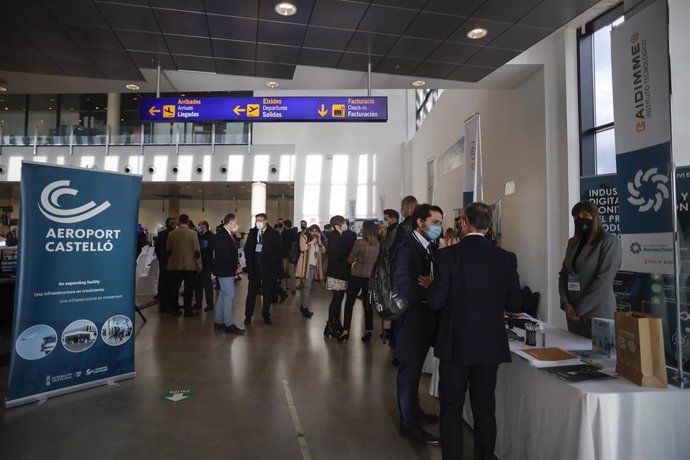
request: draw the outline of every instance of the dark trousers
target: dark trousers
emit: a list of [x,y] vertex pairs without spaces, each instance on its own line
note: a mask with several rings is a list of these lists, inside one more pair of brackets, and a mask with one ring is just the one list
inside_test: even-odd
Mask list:
[[184,292],[183,296],[184,304],[184,309],[187,313],[191,312],[192,300],[197,273],[196,271],[179,270],[167,271],[170,276],[169,305],[174,312],[179,310],[178,300],[180,287],[184,281]]
[[262,289],[262,316],[265,318],[270,318],[271,303],[275,290],[275,286],[277,282],[275,278],[261,279],[256,276],[252,276],[249,280],[248,288],[245,307],[245,318],[251,318],[254,313],[257,294],[260,285]]
[[210,263],[204,265],[201,271],[196,278],[195,291],[195,303],[200,306],[202,305],[203,295],[206,294],[206,304],[208,308],[213,309],[214,307],[213,292],[213,288]]
[[335,291],[335,289],[332,293],[332,298],[329,307],[329,314],[328,321],[333,324],[340,324],[341,311],[343,299],[344,299],[346,291]]
[[166,312],[170,310],[175,306],[171,304],[169,299],[170,295],[170,277],[171,279],[170,273],[166,270],[165,265],[161,264],[159,267],[158,286],[158,294],[159,310],[162,312]]
[[419,414],[420,410],[418,389],[424,361],[433,342],[433,337],[435,329],[435,315],[426,304],[410,305],[410,307],[396,322],[396,357],[399,361],[397,376],[397,393],[398,405],[401,416],[401,423],[405,429],[413,430],[419,428]]
[[463,424],[462,413],[467,389],[469,384],[470,399],[474,421],[474,460],[493,460],[496,439],[495,394],[498,366],[481,367],[477,366],[461,366],[449,361],[441,361],[440,366],[439,394],[441,403],[440,416],[440,429],[442,456],[443,460],[452,460],[463,459]]
[[354,276],[352,276],[348,284],[347,295],[345,303],[344,325],[344,329],[349,331],[351,326],[351,322],[354,304],[361,289],[363,297],[362,302],[365,315],[365,329],[369,331],[373,330],[373,313],[372,308],[369,302],[368,288],[369,286],[369,278],[365,278]]

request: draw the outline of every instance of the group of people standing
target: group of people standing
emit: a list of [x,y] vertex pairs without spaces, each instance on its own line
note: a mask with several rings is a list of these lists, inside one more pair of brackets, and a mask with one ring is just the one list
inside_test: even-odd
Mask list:
[[[406,307],[391,325],[397,373],[397,400],[400,413],[400,430],[403,437],[428,445],[441,445],[444,459],[463,458],[462,410],[468,388],[475,423],[474,430],[475,459],[492,459],[496,439],[495,396],[498,366],[511,360],[503,313],[519,311],[522,303],[516,255],[497,246],[491,237],[492,212],[485,203],[471,203],[444,234],[442,210],[439,206],[419,203],[410,195],[401,202],[401,215],[395,210],[385,209],[382,225],[364,221],[360,240],[342,215],[333,216],[324,231],[303,221],[295,228],[287,220],[277,229],[269,225],[266,213],[257,214],[244,247],[249,284],[245,305],[245,325],[252,323],[257,295],[262,294],[261,315],[265,324],[272,325],[271,304],[279,299],[282,304],[290,289],[294,295],[300,279],[300,313],[306,318],[312,318],[311,288],[314,281],[323,281],[331,295],[324,335],[346,343],[350,336],[353,308],[357,298],[362,298],[366,329],[361,341],[370,342],[373,330],[373,312],[368,293],[373,266],[385,259],[390,265],[392,293],[404,299]],[[238,334],[245,332],[233,323],[232,312],[235,276],[242,271],[238,257],[237,218],[228,213],[214,235],[203,220],[194,233],[185,214],[166,222],[167,230],[160,233],[155,248],[161,264],[162,284],[170,287],[161,291],[161,307],[180,315],[177,299],[180,285],[184,281],[184,316],[193,315],[192,285],[206,292],[207,310],[214,310],[211,272],[217,277],[220,287],[215,316],[215,328]],[[562,307],[568,318],[569,329],[585,336],[592,332],[587,328],[592,315],[610,316],[615,305],[610,284],[620,263],[620,242],[602,230],[596,208],[589,202],[580,202],[572,210],[576,231],[569,243],[560,277]],[[421,411],[418,390],[424,362],[431,346],[440,362],[440,416]],[[440,438],[426,431],[425,424],[440,423]]]

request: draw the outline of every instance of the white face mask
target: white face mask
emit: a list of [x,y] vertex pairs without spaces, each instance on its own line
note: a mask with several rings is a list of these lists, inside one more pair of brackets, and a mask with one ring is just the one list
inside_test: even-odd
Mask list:
[[259,231],[263,229],[264,227],[264,222],[256,222],[256,226]]

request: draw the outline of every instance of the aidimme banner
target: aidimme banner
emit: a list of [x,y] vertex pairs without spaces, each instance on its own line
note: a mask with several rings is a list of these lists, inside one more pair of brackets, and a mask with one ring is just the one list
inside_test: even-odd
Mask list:
[[116,380],[134,377],[134,320],[136,228],[142,177],[87,169],[23,162],[22,167],[18,262],[14,306],[12,345],[6,408]]

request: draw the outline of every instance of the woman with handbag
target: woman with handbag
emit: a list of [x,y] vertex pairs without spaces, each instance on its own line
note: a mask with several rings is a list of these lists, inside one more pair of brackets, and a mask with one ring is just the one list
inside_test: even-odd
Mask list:
[[350,276],[350,267],[347,260],[349,253],[346,240],[343,238],[342,234],[345,229],[346,220],[343,216],[337,215],[329,219],[333,230],[328,239],[328,264],[326,276],[326,289],[332,291],[332,299],[329,308],[329,317],[324,332],[324,337],[329,337],[338,338],[343,330],[340,321],[342,302],[344,298]]
[[362,292],[362,300],[365,316],[365,327],[366,331],[362,338],[365,343],[371,340],[373,328],[373,313],[369,298],[369,279],[378,256],[380,244],[378,240],[377,225],[371,221],[364,221],[362,229],[363,238],[356,241],[347,261],[352,264],[350,281],[348,285],[344,318],[344,328],[338,338],[339,341],[348,341],[354,304],[360,291]]
[[301,293],[301,299],[300,312],[304,318],[312,318],[313,312],[309,310],[311,294],[312,280],[324,280],[322,257],[325,253],[325,247],[322,242],[320,229],[318,225],[311,225],[306,232],[299,234],[299,245],[300,253],[295,270],[295,276],[302,280],[303,286]]

